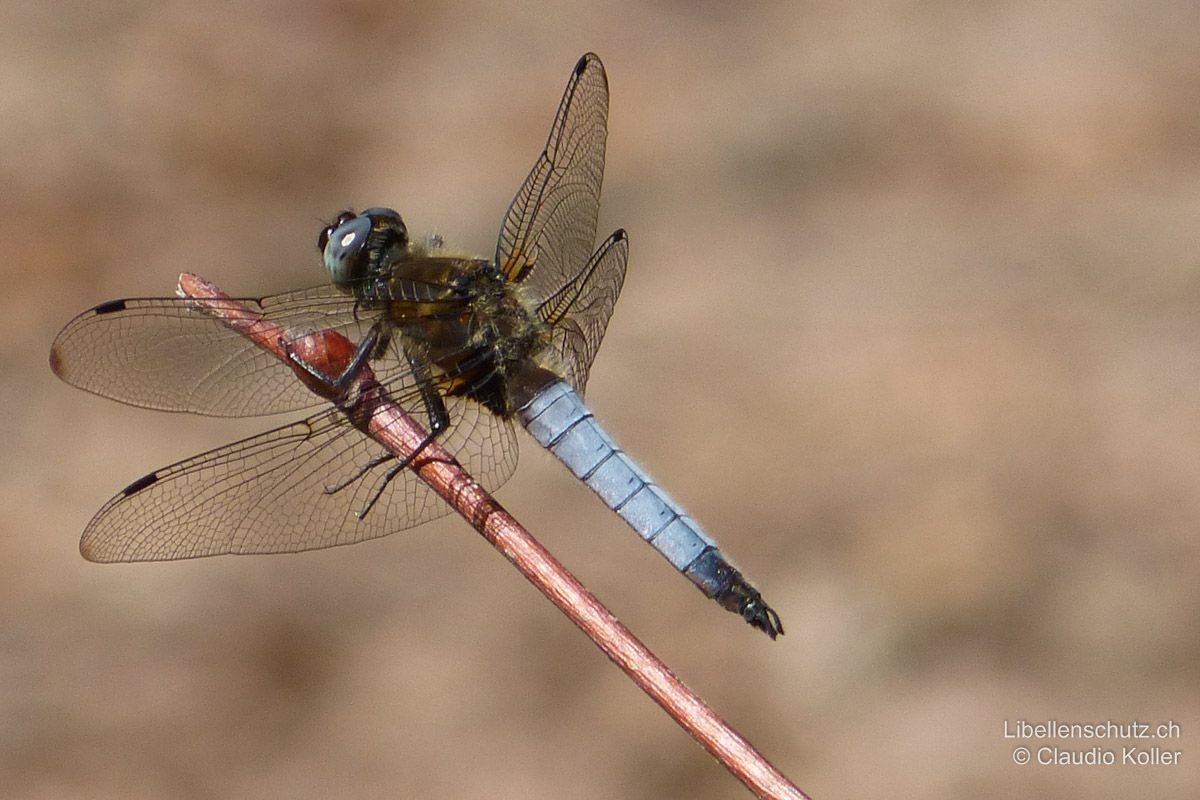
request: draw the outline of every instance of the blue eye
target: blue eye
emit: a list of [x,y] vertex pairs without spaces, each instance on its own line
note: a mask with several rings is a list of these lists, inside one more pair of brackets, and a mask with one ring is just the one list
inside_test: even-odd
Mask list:
[[323,253],[325,266],[331,280],[335,285],[344,286],[364,278],[368,267],[366,246],[371,228],[371,219],[365,216],[356,216],[329,228],[322,232],[319,242],[323,241]]
[[354,212],[350,210],[341,211],[333,223],[325,227],[320,233],[318,239],[318,250],[323,253],[328,242],[334,231],[339,227],[356,216]]

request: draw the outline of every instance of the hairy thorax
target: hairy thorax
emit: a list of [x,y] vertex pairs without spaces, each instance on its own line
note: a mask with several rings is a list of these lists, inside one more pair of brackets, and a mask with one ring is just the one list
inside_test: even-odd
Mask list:
[[539,364],[541,356],[549,348],[550,332],[520,291],[492,262],[483,259],[433,258],[398,263],[387,281],[385,311],[399,338],[399,345],[406,357],[428,367],[432,377],[446,395],[471,397],[502,417],[511,415],[530,395],[552,378]]

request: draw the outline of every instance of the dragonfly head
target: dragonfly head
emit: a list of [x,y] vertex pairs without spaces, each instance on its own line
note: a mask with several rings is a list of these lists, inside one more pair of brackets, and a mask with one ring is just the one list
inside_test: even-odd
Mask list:
[[349,288],[373,277],[387,274],[392,263],[403,256],[409,244],[407,230],[399,214],[395,210],[384,208],[369,208],[358,214],[348,210],[340,213],[335,221],[322,230],[318,239],[318,248],[322,253],[325,266],[332,282],[338,287]]

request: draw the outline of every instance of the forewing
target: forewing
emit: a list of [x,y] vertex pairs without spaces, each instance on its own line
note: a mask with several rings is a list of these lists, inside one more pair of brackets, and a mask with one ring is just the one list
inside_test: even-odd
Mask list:
[[594,253],[583,270],[542,303],[538,309],[539,316],[551,327],[552,345],[558,354],[567,382],[583,397],[588,375],[623,284],[628,254],[628,239],[624,230],[617,230]]
[[[237,331],[198,309],[194,300],[175,297],[126,299],[103,304],[78,315],[55,337],[50,356],[51,367],[62,380],[87,391],[139,407],[217,416],[253,416],[315,407],[324,402],[297,380],[292,369]],[[330,284],[260,299],[243,299],[236,301],[295,335],[330,328],[358,342],[373,320],[356,318],[355,301]],[[408,369],[392,352],[371,364],[381,382],[399,379]]]
[[605,71],[598,57],[589,52],[578,61],[564,93],[545,148],[510,205],[501,228],[497,249],[497,262],[513,281],[526,281],[537,299],[552,295],[572,278],[591,251],[594,244],[604,163],[608,106],[608,89]]
[[[171,560],[215,555],[296,552],[354,543],[406,529],[448,513],[452,509],[409,469],[401,469],[389,483],[385,477],[398,463],[393,459],[379,461],[384,448],[349,424],[341,412],[331,409],[302,420],[176,463],[140,479],[108,502],[86,527],[79,548],[88,560],[110,562]],[[470,402],[458,399],[449,405],[451,425],[440,441],[489,492],[503,484],[515,469],[517,452],[512,426]],[[377,494],[379,498],[365,515],[359,516]],[[409,396],[403,405],[414,405],[416,396]]]

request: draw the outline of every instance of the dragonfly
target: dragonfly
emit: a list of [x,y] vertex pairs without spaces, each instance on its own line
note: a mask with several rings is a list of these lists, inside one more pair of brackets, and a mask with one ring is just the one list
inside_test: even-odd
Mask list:
[[[212,416],[255,416],[322,408],[300,420],[169,465],[131,483],[102,507],[86,527],[79,546],[85,559],[103,562],[157,561],[219,555],[299,552],[374,539],[440,517],[451,509],[408,469],[422,448],[436,440],[490,492],[512,476],[517,462],[517,422],[703,593],[774,639],[784,631],[779,617],[704,531],[605,431],[583,400],[589,373],[624,281],[629,239],[620,228],[594,249],[607,136],[608,80],[600,59],[589,52],[575,64],[542,151],[503,217],[494,258],[455,253],[438,237],[411,237],[399,213],[386,207],[342,212],[320,231],[317,244],[329,280],[316,287],[238,301],[294,336],[333,330],[358,344],[341,373],[327,376],[305,361],[281,362],[183,297],[135,298],[108,301],[77,316],[55,337],[50,356],[52,371],[72,386],[134,406]],[[336,405],[331,407],[295,377],[298,364],[326,387],[349,387],[366,365],[392,401],[421,423],[428,436],[407,458],[385,452]]]

